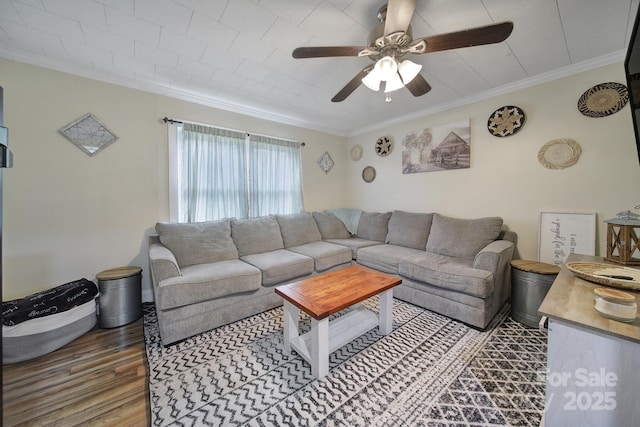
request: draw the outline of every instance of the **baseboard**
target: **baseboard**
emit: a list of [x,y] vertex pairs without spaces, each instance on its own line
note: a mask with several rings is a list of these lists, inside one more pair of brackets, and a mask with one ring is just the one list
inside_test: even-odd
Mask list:
[[147,289],[142,291],[142,302],[154,302],[154,297],[153,292],[151,289]]

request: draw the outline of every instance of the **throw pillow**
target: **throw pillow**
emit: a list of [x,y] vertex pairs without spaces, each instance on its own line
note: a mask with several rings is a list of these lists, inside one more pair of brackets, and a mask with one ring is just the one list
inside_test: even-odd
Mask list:
[[280,227],[283,242],[285,248],[301,245],[322,240],[321,234],[311,213],[304,212],[295,214],[283,215],[276,215],[276,219]]
[[243,219],[232,218],[231,223],[231,235],[238,250],[239,256],[261,253],[284,248],[280,227],[274,215],[255,218]]
[[167,222],[157,223],[155,228],[161,242],[165,246],[173,253],[180,267],[233,259],[238,259],[238,252],[231,236],[230,219],[223,219],[216,221],[189,223],[171,223]]
[[433,216],[433,221],[430,234],[427,241],[426,250],[432,252],[440,254],[469,260],[473,260],[477,253],[494,240],[496,240],[501,230],[503,219],[499,217],[490,217],[474,219],[460,219],[447,217],[436,213]]
[[380,213],[374,212],[363,212],[360,216],[356,235],[361,238],[369,240],[384,242],[388,232],[388,222],[393,212]]
[[344,223],[334,214],[327,212],[313,212],[313,217],[315,220],[320,233],[323,239],[347,239],[351,236]]
[[415,213],[396,210],[392,214],[388,224],[388,232],[385,243],[402,246],[421,250],[425,250],[433,218],[433,214],[427,213]]

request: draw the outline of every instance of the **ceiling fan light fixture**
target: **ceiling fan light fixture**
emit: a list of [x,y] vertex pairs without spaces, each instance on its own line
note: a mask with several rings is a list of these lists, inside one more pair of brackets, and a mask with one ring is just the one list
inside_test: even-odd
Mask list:
[[361,79],[362,82],[365,86],[374,91],[378,91],[380,88],[381,80],[378,73],[374,67],[366,76]]
[[402,78],[402,82],[406,85],[410,82],[418,75],[422,68],[422,64],[417,64],[409,60],[403,60],[398,66],[398,72]]
[[377,74],[379,75],[381,80],[387,81],[392,78],[397,74],[398,69],[398,65],[396,61],[392,56],[386,56],[378,60],[373,70],[377,70]]
[[384,92],[386,93],[394,91],[400,89],[404,87],[404,84],[399,74],[395,72],[395,75],[391,78],[387,80],[386,81]]

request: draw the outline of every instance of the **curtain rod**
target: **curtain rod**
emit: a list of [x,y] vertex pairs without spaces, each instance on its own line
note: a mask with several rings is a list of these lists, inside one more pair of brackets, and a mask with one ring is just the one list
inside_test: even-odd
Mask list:
[[[250,133],[245,131],[241,131],[234,129],[226,128],[222,128],[222,129],[245,133],[249,136],[251,135],[268,137],[300,143],[303,148],[306,145],[305,142],[301,142],[289,139],[254,133]],[[184,124],[184,121],[173,119],[166,117],[161,119],[164,123],[177,124]],[[187,122],[189,123],[201,125],[206,126],[212,126],[214,125],[203,124],[192,122]],[[214,126],[219,128],[219,126]]]

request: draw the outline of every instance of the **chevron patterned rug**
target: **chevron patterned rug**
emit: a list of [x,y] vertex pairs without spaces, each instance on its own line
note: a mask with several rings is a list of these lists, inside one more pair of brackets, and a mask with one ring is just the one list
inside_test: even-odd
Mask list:
[[[505,306],[486,331],[481,332],[456,321],[401,301],[394,299],[392,334],[381,336],[375,328],[330,355],[330,373],[321,381],[312,377],[310,366],[296,354],[284,354],[282,347],[282,307],[271,310],[216,329],[167,347],[161,346],[154,306],[146,302],[144,312],[145,337],[149,369],[149,383],[152,426],[239,426],[417,426],[538,426],[544,409],[546,358],[546,335],[525,327],[508,317],[509,305]],[[374,297],[364,303],[370,309],[377,312],[378,300]],[[301,323],[302,332],[309,330],[310,321],[307,317]]]

